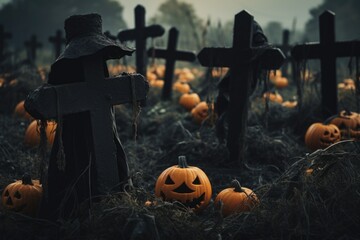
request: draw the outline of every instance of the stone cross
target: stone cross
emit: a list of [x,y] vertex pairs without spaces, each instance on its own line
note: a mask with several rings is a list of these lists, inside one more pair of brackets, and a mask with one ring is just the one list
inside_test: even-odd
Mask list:
[[217,67],[228,67],[231,73],[230,77],[229,92],[230,102],[228,108],[228,126],[227,147],[229,151],[229,161],[243,166],[244,162],[244,156],[245,137],[247,122],[249,98],[251,84],[253,80],[253,61],[257,59],[260,60],[260,66],[264,69],[279,69],[285,58],[280,49],[269,47],[265,48],[261,47],[252,47],[253,17],[245,10],[235,15],[235,21],[233,33],[233,44],[231,48],[205,48],[200,51],[198,55],[199,62],[204,66]]
[[177,60],[183,61],[187,61],[192,62],[196,60],[196,56],[194,52],[181,51],[177,51],[176,49],[179,31],[174,27],[169,30],[168,44],[167,49],[163,49],[151,48],[148,51],[148,56],[153,56],[156,58],[161,58],[166,59],[166,64],[164,80],[164,86],[162,92],[162,100],[170,100],[172,93],[172,83],[174,75],[175,64]]
[[5,48],[5,41],[6,39],[10,39],[12,37],[11,33],[7,32],[5,32],[4,27],[3,25],[0,25],[0,61],[1,63],[4,59],[5,61],[5,54],[4,56],[5,52],[4,54]]
[[118,33],[118,39],[122,42],[131,40],[135,40],[136,44],[136,66],[137,70],[136,71],[142,75],[146,76],[147,66],[146,42],[147,37],[158,37],[163,35],[165,31],[162,26],[158,25],[145,26],[145,8],[138,4],[135,8],[135,29],[125,30]]
[[57,59],[60,55],[62,49],[62,45],[65,44],[65,38],[63,38],[61,30],[57,30],[56,33],[56,35],[54,36],[49,37],[49,42],[53,43],[55,50],[55,59]]
[[344,42],[335,42],[335,14],[330,11],[326,11],[321,14],[319,18],[320,38],[320,42],[314,43],[306,43],[302,45],[298,45],[294,46],[291,52],[291,56],[297,61],[305,59],[320,59],[321,63],[321,101],[324,120],[325,119],[338,113],[337,81],[336,78],[336,58],[339,57],[360,56],[360,40]]
[[31,105],[40,114],[36,118],[45,119],[56,119],[59,111],[63,115],[88,111],[91,113],[91,120],[93,141],[94,157],[96,168],[97,181],[94,183],[95,188],[101,192],[105,192],[109,191],[114,187],[119,184],[119,180],[116,153],[116,149],[113,132],[113,122],[111,112],[111,107],[118,104],[129,103],[135,101],[145,101],[148,89],[147,83],[142,75],[138,74],[130,75],[126,75],[110,78],[105,78],[104,75],[102,57],[97,55],[93,55],[83,59],[85,82],[80,82],[51,86],[46,85],[37,95]]
[[36,52],[37,48],[41,48],[42,46],[43,45],[39,42],[37,42],[37,38],[36,35],[32,35],[29,41],[25,41],[25,43],[24,44],[27,49],[27,55],[28,59],[31,63],[35,63],[36,59]]

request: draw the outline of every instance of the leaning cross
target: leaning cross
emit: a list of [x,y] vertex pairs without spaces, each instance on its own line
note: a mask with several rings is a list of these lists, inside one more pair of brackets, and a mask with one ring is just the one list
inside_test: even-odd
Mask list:
[[135,29],[125,30],[118,33],[118,39],[122,42],[132,40],[136,40],[136,66],[137,70],[136,71],[142,75],[146,76],[147,65],[146,44],[146,38],[151,37],[155,37],[162,36],[165,30],[162,26],[158,25],[152,25],[145,28],[145,8],[138,4],[135,8]]
[[250,88],[253,76],[253,60],[260,60],[260,66],[264,69],[279,69],[285,58],[280,49],[268,47],[267,48],[257,47],[252,47],[253,17],[245,10],[235,15],[235,20],[233,38],[233,44],[232,48],[203,48],[198,55],[198,59],[203,66],[214,67],[228,67],[231,72],[229,87],[229,93],[230,101],[228,109],[229,113],[228,126],[227,146],[230,154],[229,159],[230,162],[238,162],[241,167],[244,162],[244,156],[245,134],[247,122]]
[[64,45],[65,43],[65,38],[63,38],[61,30],[57,30],[56,33],[56,35],[54,36],[49,37],[49,42],[53,43],[55,50],[55,58],[58,58],[60,55],[63,43]]
[[35,63],[36,59],[36,52],[37,48],[41,48],[42,46],[42,44],[38,42],[37,43],[37,39],[35,35],[32,35],[30,40],[25,42],[24,44],[27,49],[27,55],[28,59],[31,63]]
[[166,59],[166,64],[164,80],[164,86],[162,92],[162,100],[170,100],[172,93],[172,84],[174,72],[175,64],[176,60],[187,61],[191,61],[191,62],[196,60],[196,56],[193,52],[179,51],[176,50],[177,43],[179,31],[174,27],[169,30],[168,46],[166,50],[164,49],[150,48],[148,51],[148,56],[153,56],[157,58],[161,58]]
[[327,118],[338,113],[337,87],[336,72],[336,57],[360,56],[360,41],[335,42],[335,14],[330,11],[326,11],[319,16],[320,42],[316,43],[308,43],[301,45],[294,46],[291,52],[292,57],[297,61],[304,59],[320,59],[321,63],[321,97],[323,117]]
[[12,37],[11,33],[7,32],[5,32],[4,27],[3,25],[0,25],[0,62],[4,60],[5,56],[4,55],[5,44],[5,40],[10,38]]
[[45,85],[42,89],[38,90],[37,97],[33,99],[29,98],[25,101],[30,101],[33,109],[40,114],[35,118],[44,119],[57,119],[58,114],[63,115],[88,111],[90,112],[92,131],[92,137],[96,170],[97,180],[94,185],[99,192],[109,191],[119,184],[119,180],[116,153],[116,148],[114,140],[113,123],[111,112],[111,107],[114,105],[138,101],[145,101],[148,88],[144,77],[140,74],[126,75],[110,78],[105,78],[104,75],[102,57],[97,55],[93,55],[83,59],[85,81],[75,83],[52,86]]

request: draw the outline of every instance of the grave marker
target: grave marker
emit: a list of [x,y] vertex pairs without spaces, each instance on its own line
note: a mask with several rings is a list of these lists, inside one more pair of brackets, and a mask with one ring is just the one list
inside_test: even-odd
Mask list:
[[203,48],[198,55],[198,59],[203,66],[214,67],[228,67],[231,72],[229,88],[229,93],[230,101],[228,109],[229,112],[228,117],[228,127],[227,146],[230,154],[229,161],[239,163],[241,167],[244,162],[245,138],[250,90],[252,80],[253,67],[252,61],[260,59],[262,69],[278,69],[286,58],[280,50],[269,46],[265,48],[261,47],[252,47],[253,17],[245,10],[235,15],[235,20],[233,38],[233,44],[231,48]]
[[122,42],[132,40],[136,40],[136,66],[137,70],[135,71],[142,75],[146,76],[147,66],[146,42],[147,37],[158,37],[163,35],[165,31],[162,26],[158,25],[145,26],[145,8],[139,4],[135,8],[135,29],[125,30],[118,33],[118,39]]
[[34,64],[36,60],[36,53],[37,49],[42,47],[42,45],[41,43],[37,41],[37,39],[36,35],[32,35],[30,39],[31,40],[25,41],[25,43],[24,44],[27,50],[27,60]]
[[321,100],[323,116],[325,119],[338,113],[338,100],[337,91],[336,68],[336,58],[339,57],[360,56],[360,41],[335,42],[335,13],[330,11],[326,11],[321,14],[319,18],[320,42],[312,43],[312,42],[294,46],[291,52],[291,56],[297,61],[308,59],[320,59],[321,63]]
[[152,56],[156,58],[162,58],[166,60],[165,74],[164,79],[164,86],[162,92],[162,100],[170,100],[172,93],[172,85],[174,74],[175,64],[177,60],[183,61],[187,61],[191,62],[196,60],[196,56],[194,52],[180,51],[176,50],[179,31],[174,27],[169,30],[168,44],[167,49],[150,48],[148,51],[148,56]]
[[56,33],[56,35],[54,36],[49,37],[49,42],[53,43],[55,50],[55,59],[57,59],[60,55],[62,49],[62,45],[65,44],[65,38],[63,38],[61,30],[57,30]]

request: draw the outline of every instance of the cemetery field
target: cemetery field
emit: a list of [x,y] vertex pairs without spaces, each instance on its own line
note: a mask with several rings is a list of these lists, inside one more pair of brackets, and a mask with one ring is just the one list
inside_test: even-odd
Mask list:
[[[344,137],[325,147],[314,149],[315,139],[305,144],[305,135],[311,124],[324,122],[321,109],[320,80],[315,72],[296,81],[291,76],[287,78],[288,84],[282,85],[278,83],[281,72],[264,72],[249,100],[243,162],[230,161],[226,140],[228,125],[224,125],[220,135],[216,123],[219,118],[211,107],[217,96],[217,84],[226,72],[225,68],[207,68],[190,64],[186,67],[174,69],[174,87],[170,100],[162,100],[163,82],[159,81],[164,75],[164,66],[149,67],[146,76],[150,86],[146,105],[140,108],[135,104],[115,105],[117,130],[127,156],[134,188],[91,199],[91,209],[83,207],[76,217],[55,222],[24,214],[20,211],[9,211],[3,196],[0,211],[0,239],[359,239],[360,211],[360,145],[355,137]],[[0,85],[0,190],[2,194],[7,186],[27,173],[34,179],[39,179],[42,165],[49,157],[50,148],[34,143],[24,137],[28,127],[33,120],[15,110],[16,105],[25,98],[28,93],[47,80],[48,67],[40,68],[22,66],[3,76],[4,84]],[[199,195],[192,197],[200,199],[193,210],[183,198],[171,201],[156,193],[155,186],[158,178],[164,170],[179,163],[179,156],[185,156],[188,165],[200,168],[207,176],[210,183],[201,189],[209,198],[206,205]],[[256,197],[248,211],[227,214],[223,213],[226,203],[220,204],[214,200],[223,189],[231,187],[235,178],[244,187],[251,189]],[[338,84],[338,105],[340,110],[357,112],[355,89]],[[190,91],[199,95],[199,101],[194,106],[204,101],[208,107],[201,118],[192,111],[179,103],[182,96]],[[131,67],[108,64],[111,75],[117,75],[123,71],[134,72]],[[278,94],[277,98],[264,99],[264,93]],[[298,95],[300,91],[302,98],[300,103]],[[173,182],[182,181],[174,178]]]

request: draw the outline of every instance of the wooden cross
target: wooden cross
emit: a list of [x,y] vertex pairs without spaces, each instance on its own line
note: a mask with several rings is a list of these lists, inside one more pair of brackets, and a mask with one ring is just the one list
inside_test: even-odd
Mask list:
[[290,35],[290,31],[286,29],[284,31],[283,29],[282,44],[283,45],[276,45],[276,47],[280,49],[284,54],[286,58],[285,62],[284,63],[281,68],[282,70],[282,74],[284,77],[288,77],[289,76],[288,67],[289,63],[291,63],[292,69],[293,72],[293,62],[291,58],[291,47],[289,43]]
[[49,37],[48,41],[54,44],[55,52],[55,58],[57,59],[60,55],[63,43],[64,45],[65,43],[66,39],[62,37],[62,31],[57,29],[56,34],[57,35]]
[[36,52],[37,48],[41,48],[42,46],[43,45],[39,42],[37,42],[37,39],[35,35],[32,35],[30,40],[25,42],[24,44],[27,49],[27,55],[28,59],[31,63],[35,63],[36,59]]
[[229,92],[230,102],[228,108],[228,127],[227,146],[230,154],[229,157],[230,162],[238,163],[241,167],[244,162],[244,145],[247,121],[250,90],[251,83],[253,80],[253,65],[252,61],[256,60],[260,60],[260,66],[264,69],[278,69],[286,58],[279,49],[270,47],[252,47],[253,27],[253,16],[244,10],[235,15],[235,20],[233,38],[233,44],[232,48],[205,48],[200,51],[198,55],[199,62],[204,66],[217,67],[228,67],[231,73],[230,77]]
[[291,52],[291,56],[297,61],[304,59],[320,59],[321,63],[321,98],[323,117],[327,118],[338,113],[337,87],[336,72],[336,58],[339,57],[360,56],[360,41],[335,42],[335,14],[330,11],[324,11],[319,18],[320,42],[314,43],[306,43],[302,45],[298,45],[294,46]]
[[153,25],[145,27],[145,8],[138,4],[135,8],[135,29],[125,30],[118,33],[118,39],[122,42],[132,40],[136,40],[136,66],[137,70],[136,71],[142,75],[146,76],[147,65],[146,44],[146,38],[151,37],[155,37],[162,36],[165,31],[163,27],[159,25]]
[[173,82],[175,64],[176,60],[187,61],[191,62],[196,60],[196,56],[194,52],[178,51],[176,49],[179,32],[174,26],[169,32],[168,45],[166,50],[164,49],[150,48],[148,51],[148,56],[153,56],[157,58],[161,58],[166,59],[166,64],[164,80],[164,86],[162,92],[162,100],[170,100],[172,93],[172,80]]
[[45,86],[42,90],[38,90],[36,99],[27,99],[26,101],[32,100],[30,105],[39,113],[35,118],[44,119],[56,119],[59,111],[63,115],[88,111],[90,112],[92,129],[94,157],[96,168],[97,181],[94,183],[95,189],[101,193],[108,192],[119,183],[118,169],[116,155],[116,148],[114,140],[113,123],[111,112],[111,107],[114,105],[137,101],[145,101],[148,89],[148,85],[143,76],[139,74],[118,76],[113,78],[105,78],[103,68],[102,56],[97,55],[93,55],[83,59],[85,81],[75,83],[52,86]]
[[6,39],[10,39],[12,36],[12,34],[8,32],[5,32],[4,27],[3,25],[0,25],[0,62],[2,62],[3,61],[5,57],[4,55],[5,45],[5,41]]

